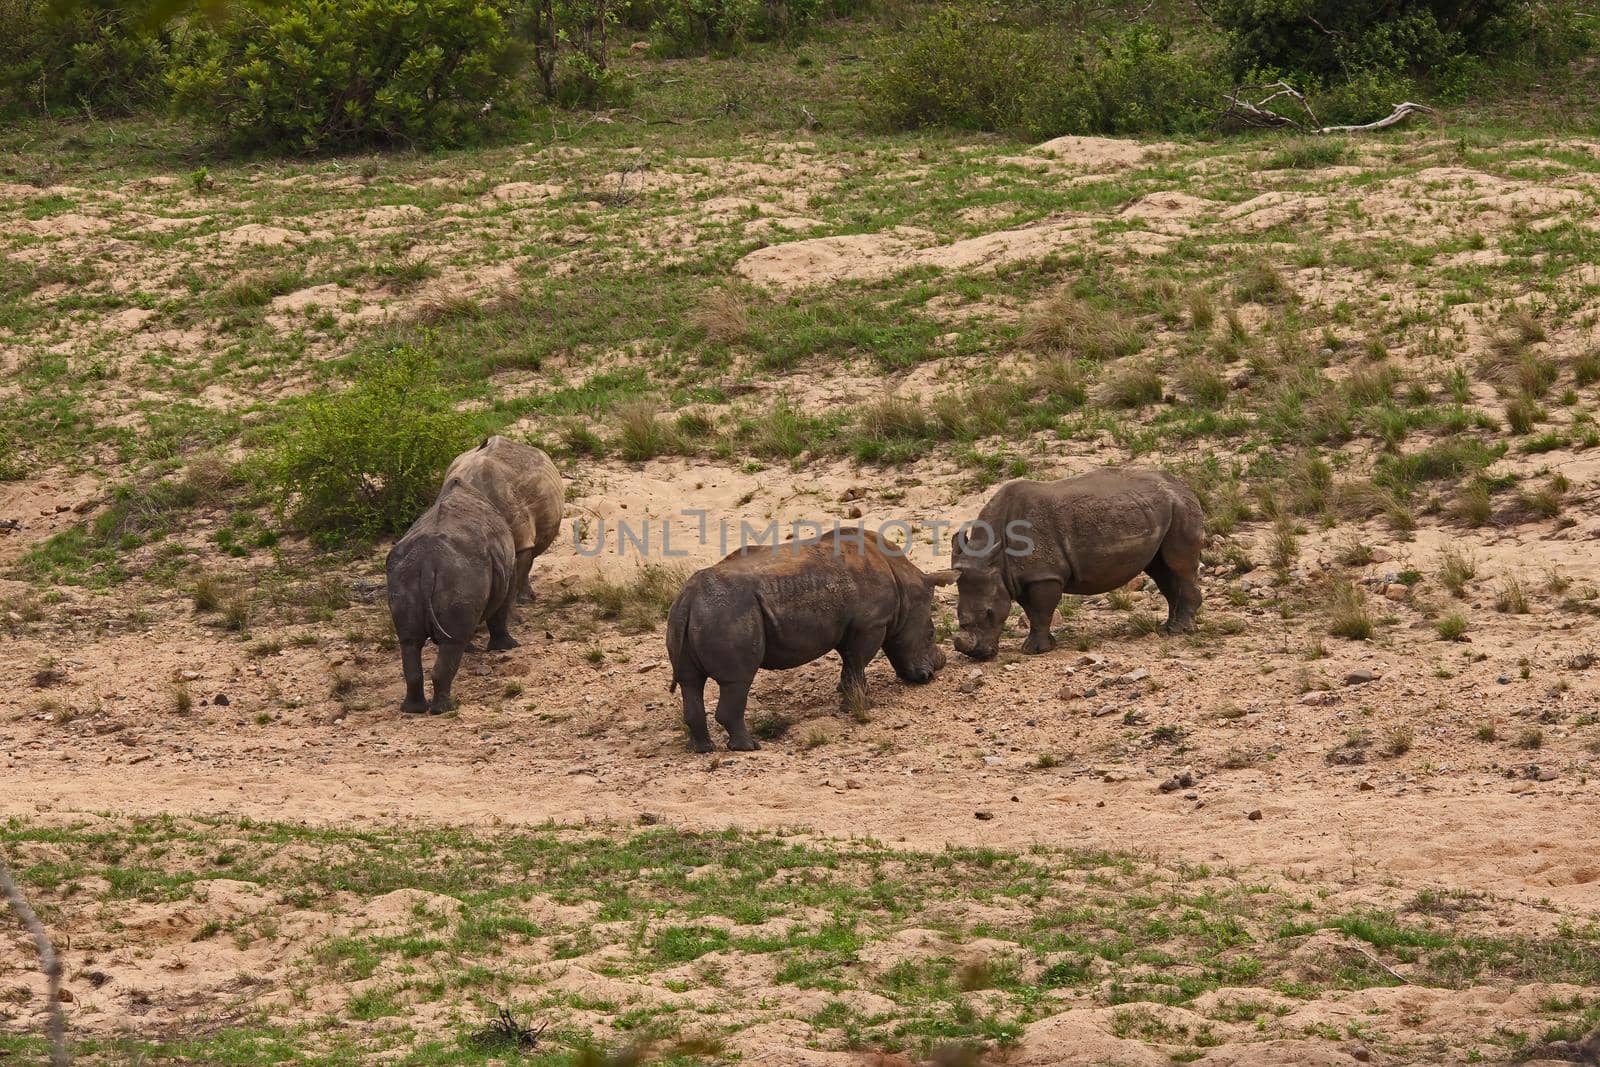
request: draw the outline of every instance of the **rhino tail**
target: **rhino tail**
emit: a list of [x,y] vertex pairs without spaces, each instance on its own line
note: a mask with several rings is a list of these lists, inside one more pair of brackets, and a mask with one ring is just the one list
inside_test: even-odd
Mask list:
[[455,640],[438,620],[434,606],[437,580],[437,576],[430,564],[424,564],[426,571],[424,578],[424,583],[428,587],[427,608],[429,622],[435,644],[441,644],[441,634],[446,642]]
[[690,614],[690,606],[687,600],[681,599],[673,603],[670,614],[667,639],[671,678],[669,684],[669,693],[675,693],[679,685],[677,674],[680,661],[687,643]]
[[753,596],[761,612],[766,625],[770,631],[775,632],[779,630],[779,620],[758,589]]

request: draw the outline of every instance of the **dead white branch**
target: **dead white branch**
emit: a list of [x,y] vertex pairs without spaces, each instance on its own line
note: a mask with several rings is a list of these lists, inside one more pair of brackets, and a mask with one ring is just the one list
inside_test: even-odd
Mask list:
[[1413,102],[1404,102],[1395,106],[1393,113],[1385,118],[1367,124],[1331,126],[1322,127],[1312,132],[1322,134],[1344,132],[1356,132],[1380,129],[1395,125],[1415,114],[1437,115],[1435,108]]
[[[1292,129],[1303,133],[1320,134],[1369,131],[1394,126],[1417,114],[1436,115],[1435,109],[1415,102],[1398,103],[1389,116],[1367,124],[1328,126],[1321,125],[1303,94],[1287,83],[1281,81],[1269,84],[1240,86],[1224,97],[1225,106],[1220,111],[1219,122],[1252,128],[1273,129]],[[1272,105],[1281,100],[1291,100],[1304,114],[1304,120],[1274,109]]]
[[69,1063],[65,1043],[65,1022],[60,999],[61,966],[46,929],[13,880],[4,861],[0,858],[0,892],[34,940],[41,968],[46,977],[49,1018],[49,1041],[53,1067],[65,1067]]

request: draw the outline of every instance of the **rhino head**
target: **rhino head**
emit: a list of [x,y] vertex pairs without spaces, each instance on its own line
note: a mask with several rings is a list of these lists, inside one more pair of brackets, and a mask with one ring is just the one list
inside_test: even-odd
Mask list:
[[1012,598],[1005,586],[1000,570],[1001,553],[997,543],[974,544],[965,531],[956,532],[952,540],[953,572],[957,575],[959,632],[952,643],[958,652],[974,660],[989,660],[997,655],[1000,635],[1012,608]]
[[914,576],[909,580],[901,579],[899,585],[901,627],[885,641],[884,650],[898,677],[905,681],[918,684],[929,682],[946,663],[946,657],[938,643],[932,619],[933,589],[956,581],[954,571],[923,573],[913,566],[907,566]]

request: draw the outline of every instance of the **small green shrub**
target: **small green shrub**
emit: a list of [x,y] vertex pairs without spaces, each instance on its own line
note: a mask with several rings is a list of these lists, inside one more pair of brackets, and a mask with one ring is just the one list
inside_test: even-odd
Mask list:
[[823,18],[849,14],[866,6],[861,0],[634,0],[628,7],[628,23],[661,35],[662,50],[677,53],[736,50],[750,41],[794,40]]
[[439,380],[436,365],[412,348],[395,348],[367,357],[358,368],[356,383],[347,390],[310,398],[280,429],[266,451],[262,473],[280,511],[325,543],[401,532],[433,501],[446,466],[477,438],[472,420],[452,408],[451,399]]
[[274,5],[229,5],[224,22],[194,31],[168,75],[178,112],[215,125],[230,140],[242,146],[309,153],[372,144],[428,145],[463,141],[481,125],[485,111],[511,101],[516,73],[524,55],[499,8],[482,0],[308,0],[285,0]]
[[1057,135],[1197,132],[1211,117],[1202,102],[1216,99],[1223,85],[1214,64],[1175,48],[1171,39],[1144,25],[1127,26],[1105,35],[1077,33],[1047,21],[1012,25],[1002,20],[1004,10],[944,8],[903,33],[888,38],[866,83],[868,107],[881,124],[902,129],[941,125],[970,129],[1018,131],[1037,138]]

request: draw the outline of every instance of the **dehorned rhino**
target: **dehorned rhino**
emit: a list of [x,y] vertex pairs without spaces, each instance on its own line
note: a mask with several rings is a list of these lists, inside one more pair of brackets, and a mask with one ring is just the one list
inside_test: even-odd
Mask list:
[[497,510],[510,527],[516,551],[516,571],[513,586],[519,597],[531,599],[532,589],[528,579],[533,560],[544,552],[558,536],[564,503],[564,485],[556,467],[544,451],[496,434],[456,458],[445,473],[446,485],[454,478],[475,490]]
[[[435,503],[411,527],[387,555],[386,567],[389,604],[400,648],[406,689],[402,712],[440,714],[453,708],[451,687],[470,638],[483,621],[488,620],[491,650],[516,647],[506,627],[515,595],[516,552],[510,526],[485,497],[456,478],[447,480]],[[433,671],[434,696],[430,706],[423,689],[422,646],[430,638],[437,644],[437,656]]]
[[669,611],[667,638],[673,689],[682,686],[683,713],[694,752],[712,751],[704,704],[705,680],[716,679],[719,688],[716,718],[727,732],[731,750],[757,749],[744,718],[749,692],[758,669],[792,669],[837,650],[843,663],[839,688],[847,709],[867,706],[865,667],[882,649],[899,677],[914,684],[929,681],[946,662],[932,624],[933,588],[954,581],[954,571],[926,574],[871,531],[846,528],[815,538],[746,548],[689,577]]
[[1049,626],[1063,593],[1096,594],[1117,589],[1142,571],[1152,577],[1169,604],[1167,632],[1192,631],[1202,598],[1198,577],[1205,518],[1195,493],[1177,477],[1158,471],[1108,468],[1048,483],[1017,479],[1000,487],[981,510],[978,520],[954,534],[951,560],[958,573],[958,651],[974,659],[992,659],[1013,601],[1020,602],[1031,627],[1022,651],[1040,654],[1056,647]]

